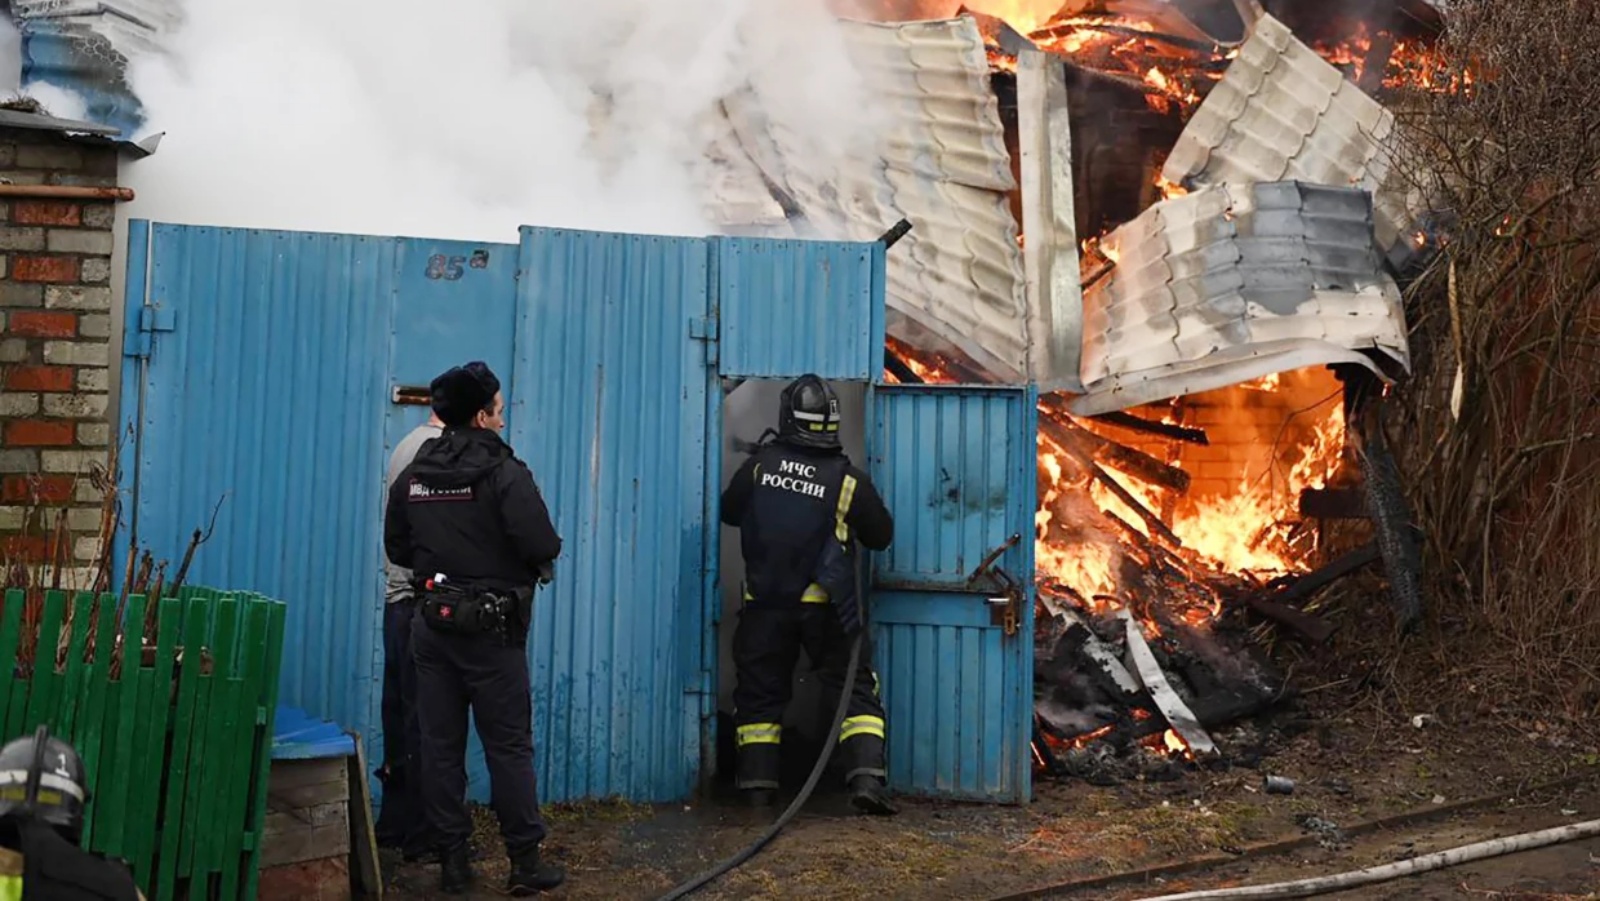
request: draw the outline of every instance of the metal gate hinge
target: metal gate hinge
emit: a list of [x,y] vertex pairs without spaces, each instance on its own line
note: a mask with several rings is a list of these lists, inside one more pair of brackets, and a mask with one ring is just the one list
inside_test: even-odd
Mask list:
[[151,353],[153,334],[159,332],[171,332],[175,330],[175,310],[156,306],[144,306],[139,309],[138,328],[125,334],[123,352],[124,356],[137,359],[148,359]]
[[175,313],[174,309],[155,306],[146,306],[140,309],[140,330],[144,332],[170,332],[175,330]]
[[716,315],[704,317],[691,317],[689,324],[689,334],[692,339],[706,342],[707,365],[716,365],[719,361],[719,322]]

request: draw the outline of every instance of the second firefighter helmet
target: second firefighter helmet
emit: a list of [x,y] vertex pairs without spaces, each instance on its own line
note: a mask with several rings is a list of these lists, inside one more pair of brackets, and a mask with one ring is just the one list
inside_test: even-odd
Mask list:
[[779,438],[794,445],[825,449],[839,449],[840,407],[838,397],[827,381],[813,374],[807,374],[797,379],[785,388],[780,398],[779,427]]
[[88,799],[84,767],[76,750],[68,743],[50,735],[47,726],[40,726],[35,735],[14,740],[0,749],[0,818],[34,819],[54,827],[70,840],[76,842],[80,837],[84,812]]

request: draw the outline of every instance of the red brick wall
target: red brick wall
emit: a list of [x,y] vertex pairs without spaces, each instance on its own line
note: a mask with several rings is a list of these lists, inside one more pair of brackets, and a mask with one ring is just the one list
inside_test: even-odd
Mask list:
[[[81,568],[94,561],[101,498],[88,480],[92,471],[107,464],[110,434],[108,412],[112,229],[116,212],[113,202],[0,196],[0,437],[0,554],[13,560],[47,554],[58,514],[67,516],[70,565]],[[0,128],[0,178],[15,184],[115,186],[118,159],[113,148],[72,142],[50,132]]]
[[[1206,430],[1209,444],[1203,446],[1138,435],[1129,431],[1102,426],[1094,427],[1097,432],[1187,471],[1193,480],[1186,499],[1199,504],[1237,494],[1247,479],[1254,485],[1269,468],[1281,473],[1302,456],[1309,429],[1321,424],[1339,405],[1340,385],[1324,367],[1314,367],[1279,374],[1274,391],[1262,391],[1249,386],[1235,386],[1182,397],[1176,403],[1179,424]],[[1136,415],[1159,420],[1167,411],[1165,403],[1136,411]],[[1124,481],[1137,481],[1120,475]]]

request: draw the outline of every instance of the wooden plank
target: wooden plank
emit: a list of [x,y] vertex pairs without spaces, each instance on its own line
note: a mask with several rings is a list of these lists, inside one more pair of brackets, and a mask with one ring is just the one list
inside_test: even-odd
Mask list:
[[12,733],[18,735],[31,734],[41,724],[50,724],[53,732],[62,679],[55,666],[56,652],[67,607],[67,597],[62,591],[46,591],[44,598],[44,608],[35,644],[33,670],[26,715],[21,728]]
[[171,746],[173,751],[168,762],[169,775],[162,815],[164,823],[157,860],[156,897],[151,901],[172,901],[175,880],[180,876],[179,859],[184,829],[189,825],[184,803],[189,780],[196,761],[189,756],[189,749],[196,722],[197,703],[200,683],[200,654],[206,629],[205,607],[176,601],[177,606],[184,609],[183,632],[183,665],[179,668],[178,691]]
[[[337,801],[305,807],[270,807],[263,826],[264,834],[267,838],[266,846],[270,847],[274,840],[310,829],[333,825],[348,825],[348,798]],[[340,844],[341,850],[348,851],[348,842]],[[329,848],[330,853],[339,849]]]
[[76,746],[81,743],[77,728],[79,707],[83,691],[83,686],[89,667],[84,661],[85,650],[92,625],[94,596],[86,592],[79,592],[71,599],[71,630],[67,658],[64,662],[62,690],[58,703],[57,721],[60,734]]
[[245,868],[245,882],[242,898],[254,899],[259,881],[260,857],[259,825],[265,817],[265,805],[270,759],[270,745],[278,695],[286,605],[276,601],[271,603],[268,632],[266,666],[261,684],[262,696],[259,719],[263,728],[260,739],[253,790],[252,822],[255,839],[251,845],[250,858]]
[[141,669],[141,688],[147,680],[150,686],[141,692],[139,715],[141,720],[134,747],[133,773],[139,781],[130,812],[130,840],[126,843],[136,875],[147,877],[153,872],[153,860],[159,833],[176,825],[160,811],[162,775],[170,770],[166,746],[167,727],[172,715],[172,674],[179,625],[176,603],[170,599],[160,599],[157,611],[157,639],[152,668]]
[[231,761],[217,750],[224,746],[227,731],[234,721],[235,710],[227,701],[228,676],[231,672],[231,655],[237,635],[238,602],[236,598],[225,596],[207,603],[214,613],[213,632],[209,643],[212,671],[210,676],[202,675],[204,694],[209,696],[200,713],[201,729],[197,730],[190,754],[202,764],[194,787],[196,808],[190,834],[185,837],[185,852],[180,857],[180,867],[185,873],[196,874],[211,871],[212,838],[221,824],[216,821],[220,810],[219,794],[226,791],[224,780]]
[[[0,612],[0,665],[4,666],[9,682],[15,683],[7,688],[14,689],[23,681],[16,678],[15,668],[21,635],[22,619],[26,602],[25,594],[19,590],[11,589],[4,592],[4,608]],[[14,735],[9,725],[13,691],[0,689],[0,728],[5,729],[5,736]]]
[[337,820],[313,826],[275,832],[267,835],[262,852],[262,867],[333,857],[343,859],[349,858],[349,825],[346,817],[340,816]]
[[[110,757],[103,769],[104,777],[98,787],[104,802],[104,840],[96,850],[113,857],[126,857],[124,839],[126,828],[125,818],[135,781],[130,769],[140,678],[141,647],[147,599],[142,595],[129,596],[125,609],[123,663],[114,698],[114,732],[109,732],[104,755]],[[136,873],[135,879],[145,885],[149,882]]]
[[347,803],[350,797],[350,789],[346,757],[311,760],[273,761],[268,788],[268,803],[274,808],[300,808],[329,803]]
[[263,753],[259,739],[260,724],[258,716],[262,674],[265,667],[269,610],[265,603],[247,596],[236,672],[239,685],[236,704],[239,708],[240,721],[230,754],[239,764],[237,790],[230,792],[224,823],[227,831],[221,870],[221,898],[232,899],[237,896],[240,880],[240,868],[245,862],[246,837],[250,832],[248,820],[257,753]]
[[355,752],[347,761],[351,790],[349,798],[353,876],[355,884],[363,896],[383,901],[383,880],[376,839],[375,824],[372,814],[372,801],[362,737],[356,733],[351,733],[355,746]]
[[[98,608],[95,654],[84,687],[84,697],[81,704],[82,741],[79,746],[88,782],[92,786],[99,786],[100,759],[103,731],[105,727],[107,700],[115,688],[110,679],[110,662],[113,655],[117,632],[116,614],[117,598],[109,593],[102,593],[98,600]],[[85,847],[93,847],[95,821],[99,800],[97,794],[92,796],[85,818],[84,839]]]

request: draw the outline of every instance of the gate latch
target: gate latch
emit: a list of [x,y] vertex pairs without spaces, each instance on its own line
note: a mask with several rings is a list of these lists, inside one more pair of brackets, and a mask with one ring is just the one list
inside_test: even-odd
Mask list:
[[1015,533],[1005,542],[989,553],[968,578],[968,588],[974,590],[993,590],[997,596],[992,596],[988,599],[993,623],[1001,627],[1006,637],[1013,637],[1019,629],[1024,592],[1022,584],[997,563],[999,558],[1021,541],[1021,533]]

